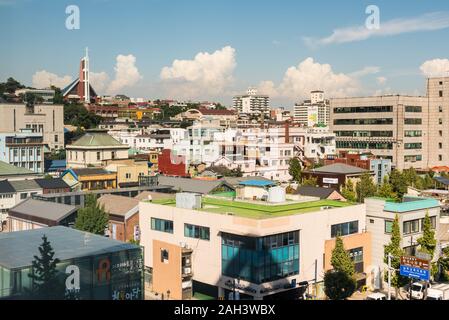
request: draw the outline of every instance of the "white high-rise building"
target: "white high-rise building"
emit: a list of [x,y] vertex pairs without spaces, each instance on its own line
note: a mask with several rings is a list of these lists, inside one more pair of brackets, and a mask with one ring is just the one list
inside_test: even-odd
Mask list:
[[250,87],[247,91],[247,95],[235,96],[233,99],[233,106],[236,111],[240,114],[248,114],[252,115],[269,114],[270,110],[269,101],[269,96],[263,95],[258,94],[257,89]]
[[329,125],[330,117],[330,106],[329,101],[324,98],[324,91],[312,91],[310,100],[306,100],[302,103],[294,106],[294,121],[304,126],[310,127],[319,126],[325,126]]

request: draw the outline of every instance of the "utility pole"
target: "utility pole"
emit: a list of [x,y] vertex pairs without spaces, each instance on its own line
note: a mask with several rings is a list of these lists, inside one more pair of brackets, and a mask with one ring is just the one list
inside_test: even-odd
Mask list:
[[391,300],[391,257],[392,257],[390,252],[388,255],[388,300]]

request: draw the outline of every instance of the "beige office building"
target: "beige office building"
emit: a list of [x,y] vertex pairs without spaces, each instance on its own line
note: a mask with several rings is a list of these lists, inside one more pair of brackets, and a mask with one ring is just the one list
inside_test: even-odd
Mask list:
[[407,96],[397,95],[366,97],[342,98],[331,99],[331,128],[336,135],[336,145],[338,150],[347,150],[370,151],[377,156],[393,160],[392,165],[401,170],[412,167],[419,169],[426,169],[436,166],[449,165],[449,77],[444,78],[431,78],[427,80],[427,96]]
[[6,103],[2,103],[0,106],[0,132],[20,132],[20,130],[26,128],[43,134],[43,143],[47,145],[52,150],[64,148],[64,116],[63,105],[51,105],[49,104],[37,105],[33,107],[28,107],[24,104]]

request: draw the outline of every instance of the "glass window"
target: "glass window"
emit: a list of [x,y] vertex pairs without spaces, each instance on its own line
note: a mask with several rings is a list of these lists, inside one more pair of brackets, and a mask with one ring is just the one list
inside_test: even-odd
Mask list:
[[154,230],[169,233],[173,233],[173,221],[155,218],[151,218],[151,229]]
[[403,234],[410,234],[419,232],[420,219],[416,219],[416,220],[406,221],[403,224]]
[[390,234],[392,233],[393,221],[389,220],[385,220],[385,233]]
[[207,227],[197,226],[188,224],[184,224],[184,233],[185,237],[195,238],[197,239],[206,240],[210,240],[210,229]]
[[351,221],[353,222],[349,222],[333,225],[331,227],[331,237],[334,238],[338,236],[344,236],[352,234],[358,233],[358,221]]

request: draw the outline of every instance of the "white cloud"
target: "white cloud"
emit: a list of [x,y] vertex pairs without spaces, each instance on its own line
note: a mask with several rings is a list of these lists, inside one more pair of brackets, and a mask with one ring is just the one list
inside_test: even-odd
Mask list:
[[387,82],[387,78],[382,76],[378,77],[377,76],[376,80],[379,85],[382,85],[386,83]]
[[115,74],[115,78],[110,84],[107,90],[108,94],[119,94],[123,88],[135,85],[142,77],[140,74],[138,69],[135,64],[136,60],[135,56],[131,55],[123,55],[119,54],[116,59]]
[[90,72],[90,82],[92,87],[96,90],[97,94],[101,94],[99,93],[104,91],[107,86],[110,80],[108,74],[105,72],[100,72],[98,73],[94,72]]
[[369,29],[364,26],[357,26],[335,29],[330,36],[322,38],[303,38],[306,44],[313,47],[315,46],[353,42],[366,40],[373,37],[381,37],[390,36],[413,32],[424,31],[431,31],[445,29],[449,27],[449,12],[434,12],[411,18],[403,18],[395,19],[384,22],[380,21],[380,29]]
[[448,76],[449,74],[449,60],[447,59],[435,59],[433,60],[429,60],[423,63],[420,68],[421,72],[427,77],[435,77]]
[[51,73],[45,70],[40,70],[42,71],[37,71],[32,77],[32,86],[39,89],[46,88],[50,87],[52,85],[61,88],[61,89],[65,87],[72,82],[72,77],[67,75],[60,78],[57,74]]
[[235,49],[229,46],[223,48],[212,53],[205,52],[201,52],[196,55],[193,60],[174,60],[171,66],[163,67],[160,73],[160,78],[171,96],[187,98],[195,98],[206,95],[217,95],[223,93],[226,88],[232,83],[233,79],[232,75],[236,65],[235,56]]
[[358,78],[369,75],[374,74],[376,74],[380,72],[380,67],[374,66],[367,66],[360,70],[350,73],[349,76],[356,78]]
[[324,90],[328,97],[341,97],[353,95],[357,93],[361,90],[357,77],[367,73],[369,70],[373,71],[372,67],[364,69],[353,74],[335,73],[332,69],[331,65],[318,63],[309,57],[295,66],[288,68],[281,83],[276,87],[272,81],[264,81],[259,84],[258,88],[260,93],[264,93],[268,94],[272,97],[280,97],[295,100],[303,99],[309,96],[311,91],[316,90]]

